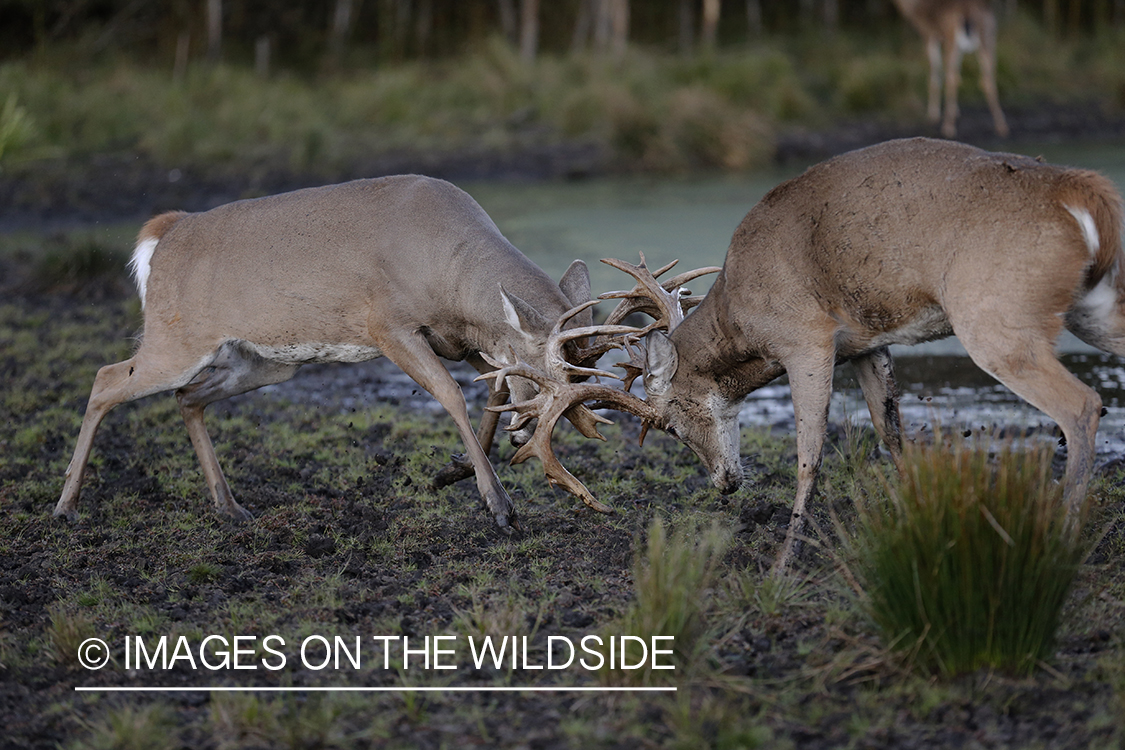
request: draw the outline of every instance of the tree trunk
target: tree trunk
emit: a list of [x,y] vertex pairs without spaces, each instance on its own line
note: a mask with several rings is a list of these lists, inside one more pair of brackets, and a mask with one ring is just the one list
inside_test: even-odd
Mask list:
[[208,54],[208,60],[216,61],[220,58],[222,31],[222,0],[207,0]]
[[517,37],[517,24],[515,4],[515,0],[498,0],[498,5],[501,28],[502,33],[508,41],[514,44]]
[[704,49],[710,51],[716,47],[718,25],[721,12],[721,0],[703,0],[703,10],[701,28],[701,44]]
[[519,46],[521,58],[527,62],[533,61],[537,55],[539,32],[539,0],[521,0],[520,42]]
[[354,5],[353,0],[336,0],[329,40],[329,53],[334,58],[338,58],[342,51],[351,27]]
[[694,43],[694,21],[693,0],[679,0],[679,49],[682,55],[690,55],[693,49]]
[[762,15],[761,0],[747,0],[746,6],[748,30],[751,35],[760,35],[763,30],[763,20]]
[[624,55],[627,46],[630,14],[629,0],[603,0],[604,3],[610,6],[610,50],[613,55],[619,57]]

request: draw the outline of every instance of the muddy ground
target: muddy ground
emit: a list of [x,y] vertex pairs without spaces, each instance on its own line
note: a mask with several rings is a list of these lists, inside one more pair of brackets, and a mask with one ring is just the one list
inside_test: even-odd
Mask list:
[[[1119,746],[1123,735],[1125,568],[1122,478],[1111,470],[1097,484],[1099,535],[1064,617],[1055,656],[1027,680],[984,671],[948,680],[913,673],[905,659],[887,652],[835,564],[840,551],[826,509],[846,515],[857,487],[849,456],[863,439],[833,427],[817,518],[827,534],[809,545],[791,582],[774,586],[765,574],[785,531],[794,484],[792,436],[744,429],[743,453],[752,472],[745,488],[729,498],[712,491],[695,457],[665,435],[653,435],[639,448],[636,423],[621,417],[601,444],[560,429],[558,455],[615,513],[602,515],[547,485],[536,462],[507,468],[510,446],[500,446],[494,461],[521,514],[525,531],[510,537],[494,527],[471,481],[433,491],[428,479],[460,445],[448,417],[383,363],[307,368],[288,384],[228,400],[209,409],[210,432],[236,496],[256,519],[240,525],[216,516],[171,397],[158,395],[113,411],[98,436],[76,523],[51,518],[90,385],[99,365],[128,357],[140,310],[117,269],[51,286],[26,254],[6,259],[0,311],[0,723],[0,748],[107,747],[508,747],[1083,748]],[[476,668],[465,644],[469,636],[529,636],[531,665],[542,664],[547,636],[626,635],[639,597],[636,560],[657,517],[701,546],[711,523],[729,536],[712,579],[696,593],[696,640],[677,640],[675,670],[641,676],[619,670]],[[154,651],[160,635],[195,648],[208,635],[253,637],[247,669],[210,669],[182,658],[166,669],[126,662],[126,645],[140,638]],[[209,688],[399,688],[412,686],[470,688],[675,686],[676,693],[393,692],[217,692]],[[452,671],[425,670],[395,651],[386,670],[373,637],[453,637]],[[311,636],[363,640],[363,665],[315,668],[301,664],[298,645]],[[105,640],[112,661],[98,671],[82,667],[77,650],[89,637]],[[284,668],[269,670],[262,640],[273,634],[283,639]],[[77,692],[76,688],[174,688],[163,692]],[[482,391],[464,376],[473,415],[480,415]],[[875,457],[863,470],[887,471],[887,461]]]

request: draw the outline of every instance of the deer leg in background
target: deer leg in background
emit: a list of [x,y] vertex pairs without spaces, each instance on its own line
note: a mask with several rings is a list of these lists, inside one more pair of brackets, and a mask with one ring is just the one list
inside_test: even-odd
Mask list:
[[887,346],[851,361],[868,407],[874,428],[886,446],[898,471],[902,472],[902,439],[901,418],[899,406],[899,394],[895,380],[893,362]]
[[929,65],[928,93],[927,102],[927,119],[936,125],[941,119],[942,57],[941,43],[936,36],[926,41],[926,48]]
[[1010,131],[998,99],[998,93],[995,74],[996,68],[996,53],[995,40],[982,33],[981,42],[978,51],[978,57],[980,69],[981,86],[986,98],[997,134],[1003,138],[1008,137]]
[[961,77],[960,72],[963,52],[955,37],[951,38],[943,46],[945,75],[944,86],[944,110],[942,118],[941,131],[943,136],[950,139],[956,137],[957,120],[959,116],[958,96]]

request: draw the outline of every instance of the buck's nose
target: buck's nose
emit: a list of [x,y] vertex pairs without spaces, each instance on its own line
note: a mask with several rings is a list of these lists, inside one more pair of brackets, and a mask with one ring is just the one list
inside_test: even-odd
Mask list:
[[712,481],[715,487],[724,495],[732,494],[740,488],[743,480],[741,469],[735,470],[728,468],[724,468],[719,472],[712,475]]

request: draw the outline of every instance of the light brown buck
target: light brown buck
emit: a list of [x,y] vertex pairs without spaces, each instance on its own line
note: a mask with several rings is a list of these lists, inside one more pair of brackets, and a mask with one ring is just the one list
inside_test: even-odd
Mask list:
[[[988,0],[893,0],[899,10],[923,37],[929,61],[928,118],[935,123],[941,120],[941,134],[948,138],[955,138],[959,113],[958,94],[962,56],[975,50],[978,57],[981,87],[985,95],[997,134],[1007,138],[1009,129],[999,102],[995,76],[996,62],[996,20]],[[943,116],[941,100],[943,77],[945,102]]]
[[[562,315],[591,296],[586,265],[575,261],[559,285],[511,245],[472,197],[448,183],[418,175],[356,181],[224,205],[201,214],[167,213],[150,220],[141,230],[132,263],[144,312],[144,335],[133,358],[101,368],[97,374],[55,515],[73,517],[97,426],[113,406],[163,391],[173,391],[218,511],[238,519],[250,516],[233,498],[203,423],[204,408],[210,403],[292,377],[301,365],[316,362],[357,362],[385,356],[434,396],[453,418],[469,455],[468,471],[447,467],[446,482],[475,472],[480,493],[501,528],[516,524],[516,511],[487,458],[498,416],[486,411],[478,438],[473,433],[462,391],[438,358],[468,361],[481,372],[491,371],[482,354],[502,363],[543,362],[546,340]],[[519,401],[535,395],[531,381],[514,379],[509,382]],[[495,381],[488,403],[495,407],[508,397],[504,379]],[[589,311],[574,318],[574,326],[590,322]]]
[[747,214],[733,236],[722,271],[699,308],[666,337],[656,332],[648,338],[646,399],[662,416],[666,427],[696,452],[720,491],[733,492],[741,485],[737,414],[744,395],[787,372],[796,416],[798,461],[796,501],[781,564],[788,559],[819,471],[835,364],[853,362],[875,427],[898,464],[901,450],[900,419],[889,344],[913,344],[956,334],[975,364],[1060,424],[1068,448],[1064,496],[1072,508],[1085,496],[1102,404],[1098,395],[1064,368],[1053,351],[1062,327],[1102,350],[1125,357],[1125,276],[1122,272],[1122,201],[1111,182],[1097,173],[1049,165],[1023,156],[991,153],[953,142],[914,139],[889,142],[836,157],[775,188]]
[[[593,399],[634,414],[679,438],[699,456],[715,486],[727,494],[742,486],[738,414],[746,394],[788,373],[796,419],[798,466],[793,518],[776,568],[783,571],[799,533],[820,466],[835,365],[849,360],[855,367],[875,427],[897,465],[901,465],[900,415],[889,345],[925,342],[956,334],[976,364],[1060,424],[1069,448],[1063,496],[1073,509],[1083,498],[1092,468],[1101,404],[1099,396],[1065,369],[1053,353],[1063,326],[1099,349],[1125,357],[1125,291],[1121,197],[1109,180],[1093,172],[1048,165],[1024,156],[991,153],[947,140],[914,139],[889,142],[836,157],[775,188],[747,214],[734,234],[721,272],[699,307],[666,335],[657,330],[647,334],[644,369],[645,401],[626,394],[611,400],[573,386],[554,389],[559,402],[525,409],[524,418]],[[630,271],[640,280],[646,269]],[[646,284],[659,297],[659,285]]]

